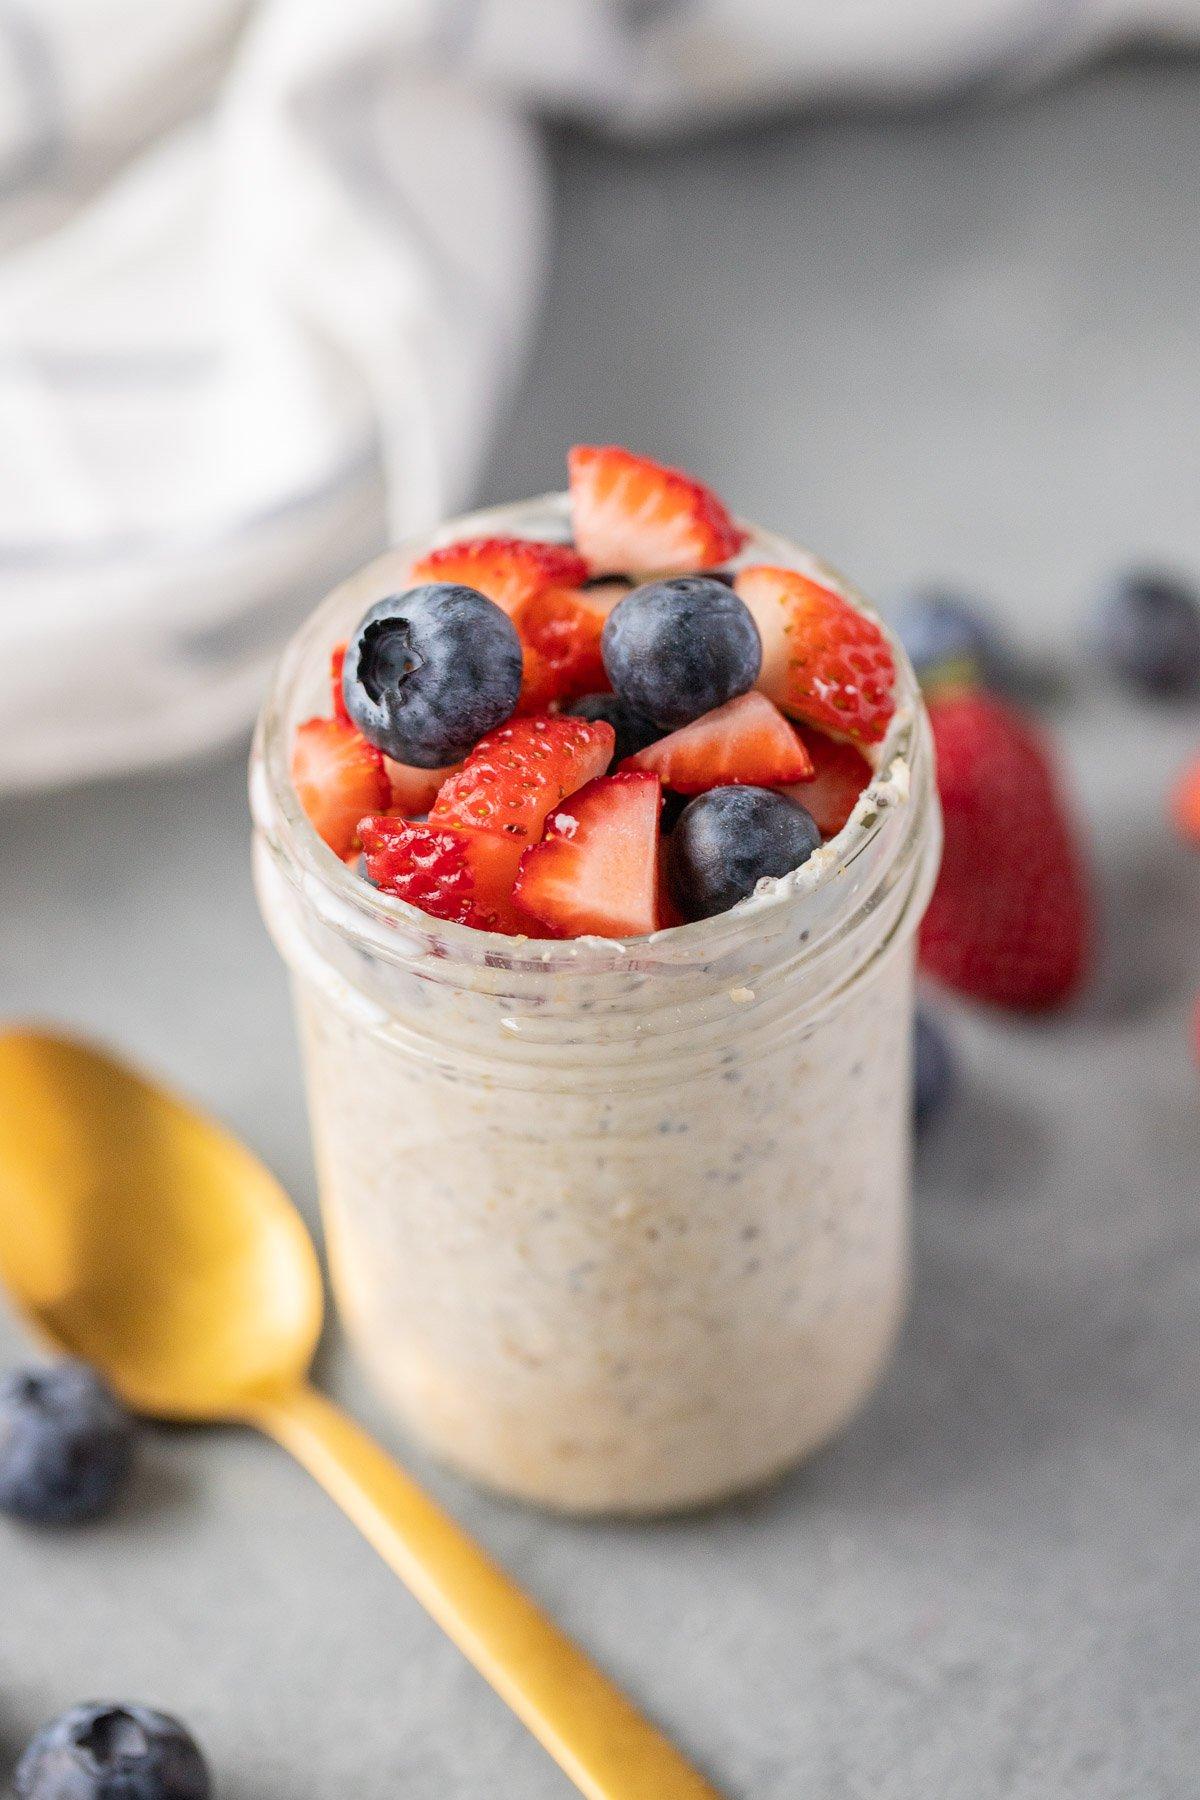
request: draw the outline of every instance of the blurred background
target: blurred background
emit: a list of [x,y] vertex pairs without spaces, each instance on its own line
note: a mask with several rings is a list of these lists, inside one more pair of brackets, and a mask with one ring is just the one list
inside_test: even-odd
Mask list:
[[[278,647],[323,591],[387,540],[456,509],[560,486],[569,443],[614,441],[693,470],[736,510],[811,544],[889,609],[930,581],[967,595],[1045,672],[1040,716],[1054,737],[1089,844],[1102,944],[1092,989],[1067,1017],[1039,1025],[937,1000],[957,1064],[957,1092],[919,1150],[917,1307],[895,1373],[848,1439],[775,1493],[735,1512],[653,1528],[578,1528],[512,1510],[423,1469],[456,1510],[738,1796],[1174,1800],[1197,1790],[1200,1109],[1188,1024],[1200,963],[1200,869],[1163,820],[1169,781],[1200,745],[1200,704],[1135,698],[1092,660],[1087,621],[1114,573],[1147,562],[1200,576],[1200,4],[1195,0],[850,0],[837,7],[733,0],[343,0],[339,7],[227,0],[11,0],[0,8],[0,991],[4,1014],[59,1019],[100,1035],[193,1093],[248,1137],[312,1215],[314,1188],[285,981],[250,893],[244,767],[250,720]],[[565,1785],[319,1498],[258,1448],[234,1438],[161,1441],[128,1518],[69,1547],[0,1539],[0,1755],[79,1692],[128,1691],[176,1703],[249,1795],[562,1796]],[[324,1374],[391,1443],[397,1439],[334,1342]],[[17,1327],[0,1312],[0,1362],[17,1356]]]

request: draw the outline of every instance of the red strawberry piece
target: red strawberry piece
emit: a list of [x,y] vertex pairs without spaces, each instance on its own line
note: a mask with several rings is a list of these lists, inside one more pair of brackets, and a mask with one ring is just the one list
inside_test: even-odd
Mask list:
[[695,572],[720,563],[739,551],[746,538],[715,494],[687,474],[632,454],[623,448],[580,445],[568,452],[569,486],[575,541],[581,553],[596,572],[622,572],[634,575]]
[[920,933],[920,961],[930,973],[966,995],[1014,1009],[1049,1009],[1070,999],[1085,977],[1091,933],[1090,904],[1082,855],[1045,741],[1028,720],[1007,703],[980,691],[965,691],[929,702],[945,831],[945,849],[940,875]]
[[658,741],[623,763],[621,767],[656,771],[666,787],[680,793],[696,794],[723,785],[779,786],[804,780],[813,772],[810,757],[797,732],[773,704],[760,693],[752,691],[735,698]]
[[680,926],[687,922],[677,906],[670,891],[666,858],[662,851],[663,846],[660,838],[659,866],[656,909],[657,929],[661,930]]
[[569,546],[527,539],[499,537],[461,540],[428,553],[411,567],[411,578],[416,581],[460,583],[477,590],[512,615],[522,602],[550,587],[576,587],[586,579],[589,571],[581,556]]
[[347,644],[343,642],[334,647],[331,657],[331,688],[332,710],[334,719],[348,725],[353,724],[345,703],[343,685],[343,668]]
[[610,762],[615,741],[614,729],[603,720],[594,723],[572,717],[545,715],[513,720],[482,738],[462,767],[445,782],[430,813],[431,823],[503,832],[527,845],[539,838],[546,815],[570,794],[604,772]]
[[291,777],[297,796],[311,824],[331,850],[340,857],[346,857],[357,846],[359,821],[391,803],[391,792],[381,753],[348,724],[336,719],[312,718],[296,728],[291,760]]
[[379,890],[399,897],[433,917],[491,931],[517,935],[537,928],[511,898],[523,842],[498,832],[439,827],[385,815],[362,820],[361,834],[368,875]]
[[787,713],[845,740],[869,744],[881,740],[894,710],[894,659],[882,629],[837,593],[794,570],[756,564],[739,572],[734,588],[751,611],[763,642],[763,661],[758,686]]
[[549,588],[521,603],[512,616],[525,653],[525,668],[519,711],[544,710],[551,703],[610,688],[600,651],[601,638],[606,618],[617,600],[630,590],[619,583],[606,587],[577,589]]
[[801,735],[810,755],[814,771],[812,777],[802,784],[788,789],[789,796],[808,810],[826,840],[835,835],[843,828],[861,794],[872,778],[872,768],[860,751],[852,745],[838,741],[810,727],[801,729]]
[[1182,772],[1171,792],[1169,807],[1171,821],[1179,835],[1188,843],[1200,848],[1200,757],[1196,757]]
[[661,785],[655,773],[627,771],[594,780],[549,814],[543,839],[523,854],[514,894],[520,905],[555,936],[572,937],[589,934],[613,937],[641,936],[658,929]]
[[523,664],[521,686],[513,719],[547,715],[557,698],[557,676],[554,668],[541,653],[528,644],[522,644]]
[[433,804],[443,784],[462,765],[456,764],[440,769],[425,769],[403,764],[384,756],[384,766],[391,788],[391,809],[408,818],[426,815]]

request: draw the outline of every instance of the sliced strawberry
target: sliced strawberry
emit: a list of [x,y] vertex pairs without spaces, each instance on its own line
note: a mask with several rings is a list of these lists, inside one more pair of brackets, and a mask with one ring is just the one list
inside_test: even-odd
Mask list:
[[880,741],[894,710],[894,659],[882,629],[834,591],[791,569],[756,564],[739,572],[734,588],[753,614],[763,645],[763,663],[758,685],[785,712],[834,735],[860,744]]
[[358,826],[363,817],[391,804],[391,793],[381,753],[348,724],[336,719],[312,718],[297,727],[292,749],[291,776],[297,796],[312,826],[338,857],[346,857],[358,844]]
[[722,562],[739,550],[746,539],[717,496],[690,476],[619,448],[578,445],[568,455],[570,499],[576,545],[593,569],[600,573],[621,572],[633,575],[694,572]]
[[519,904],[555,936],[574,937],[589,934],[611,937],[633,937],[658,929],[660,781],[655,773],[628,771],[594,780],[549,814],[543,839],[522,856],[514,894]]
[[813,764],[813,776],[802,784],[788,789],[789,796],[807,809],[825,838],[835,836],[846,823],[861,794],[872,778],[873,770],[861,752],[852,745],[838,741],[810,727],[801,729],[801,733]]
[[623,763],[621,767],[657,771],[665,787],[680,793],[694,794],[725,785],[779,786],[805,780],[813,772],[810,757],[796,730],[764,695],[751,691],[732,700],[656,742]]
[[629,591],[622,583],[590,588],[550,588],[519,604],[512,617],[525,652],[525,669],[519,711],[546,710],[550,703],[608,689],[609,685],[600,650],[601,636],[609,611]]
[[550,587],[576,587],[586,579],[589,571],[581,556],[569,546],[527,539],[498,537],[462,540],[432,551],[413,565],[410,577],[415,581],[453,582],[472,587],[512,615],[521,603]]
[[590,722],[572,717],[546,715],[513,720],[484,737],[461,767],[442,787],[430,815],[432,823],[504,832],[526,845],[539,838],[546,815],[565,798],[608,768],[615,741],[614,729],[604,721]]
[[403,764],[384,756],[384,766],[391,788],[391,809],[409,818],[426,815],[433,804],[442,785],[462,765],[458,764],[439,769],[425,769]]
[[547,715],[557,699],[557,674],[550,662],[538,651],[528,644],[522,644],[523,661],[521,686],[513,719]]
[[380,890],[402,899],[434,917],[490,931],[528,934],[533,923],[513,901],[512,892],[523,843],[499,832],[440,827],[385,815],[362,820],[361,835],[369,878]]
[[343,642],[334,647],[330,666],[332,711],[334,719],[348,725],[353,724],[345,703],[343,687],[343,668],[347,644]]

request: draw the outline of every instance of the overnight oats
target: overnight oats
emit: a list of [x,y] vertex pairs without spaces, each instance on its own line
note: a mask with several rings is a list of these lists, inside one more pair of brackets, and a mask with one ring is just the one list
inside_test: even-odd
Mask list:
[[431,539],[391,551],[333,593],[289,647],[260,724],[252,771],[256,878],[266,922],[293,975],[333,1282],[350,1337],[405,1421],[444,1460],[493,1487],[552,1507],[647,1513],[705,1503],[766,1481],[831,1436],[862,1404],[886,1364],[908,1289],[913,938],[936,872],[940,835],[927,726],[909,664],[858,595],[809,553],[731,517],[698,482],[620,450],[582,447],[571,453],[569,492],[452,522]]

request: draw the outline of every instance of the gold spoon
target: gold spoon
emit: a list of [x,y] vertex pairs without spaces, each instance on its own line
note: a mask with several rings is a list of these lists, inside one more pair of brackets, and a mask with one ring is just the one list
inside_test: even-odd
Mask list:
[[322,1327],[323,1289],[314,1245],[286,1193],[242,1144],[194,1109],[94,1048],[57,1035],[19,1030],[0,1034],[0,1276],[33,1326],[57,1348],[89,1361],[139,1413],[176,1421],[236,1421],[256,1426],[292,1453],[339,1504],[427,1610],[590,1800],[720,1800],[715,1791],[472,1540],[364,1432],[308,1384],[308,1371]]

